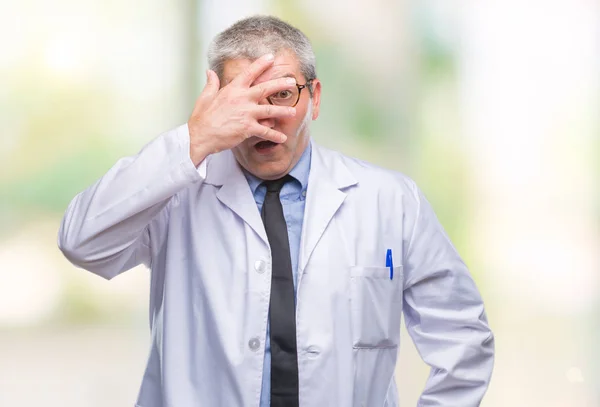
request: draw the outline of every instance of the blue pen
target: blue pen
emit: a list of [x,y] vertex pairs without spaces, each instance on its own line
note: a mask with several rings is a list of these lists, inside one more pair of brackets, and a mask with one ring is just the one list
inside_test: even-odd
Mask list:
[[390,249],[387,250],[386,259],[386,267],[389,267],[390,269],[390,280],[393,280],[393,263],[392,250]]

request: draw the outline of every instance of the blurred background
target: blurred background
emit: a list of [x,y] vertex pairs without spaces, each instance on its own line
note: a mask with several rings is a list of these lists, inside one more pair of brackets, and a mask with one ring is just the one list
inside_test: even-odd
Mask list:
[[[204,81],[206,47],[214,35],[241,17],[259,13],[274,14],[301,28],[313,41],[323,88],[321,116],[313,126],[313,136],[321,144],[410,175],[425,192],[476,279],[484,297],[496,341],[497,356],[492,384],[482,405],[486,407],[600,407],[600,3],[592,0],[490,0],[486,1],[330,0],[170,0],[76,0],[1,0],[0,5],[0,407],[62,406],[133,406],[149,349],[148,314],[148,271],[138,267],[109,282],[69,265],[55,246],[59,221],[71,198],[106,172],[119,157],[134,154],[153,137],[186,121]],[[405,332],[397,373],[402,406],[414,406],[429,374]]]

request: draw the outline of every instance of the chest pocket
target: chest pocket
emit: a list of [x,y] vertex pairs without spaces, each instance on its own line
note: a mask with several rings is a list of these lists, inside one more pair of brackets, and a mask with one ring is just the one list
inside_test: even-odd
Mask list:
[[374,267],[352,266],[350,272],[350,293],[353,341],[354,348],[390,348],[397,347],[399,343],[403,296],[403,279],[402,266],[393,267],[393,279],[390,279],[390,267]]

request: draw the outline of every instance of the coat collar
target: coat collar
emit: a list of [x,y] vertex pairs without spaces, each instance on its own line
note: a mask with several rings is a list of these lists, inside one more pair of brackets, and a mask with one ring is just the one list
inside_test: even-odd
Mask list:
[[307,199],[302,230],[299,260],[299,278],[301,279],[302,273],[308,262],[317,244],[331,220],[343,203],[347,195],[346,189],[357,184],[358,182],[345,164],[341,154],[324,148],[311,141],[313,148],[313,152],[307,192]]
[[[312,154],[311,163],[311,168],[309,178],[309,184],[320,179],[328,179],[325,181],[339,189],[343,189],[357,184],[357,180],[342,161],[339,153],[329,150],[321,146],[311,139]],[[220,187],[229,183],[236,183],[239,177],[245,178],[242,171],[231,150],[226,150],[219,153],[210,155],[207,159],[207,174],[204,183],[207,184]],[[316,180],[313,174],[319,175]]]
[[[321,147],[311,139],[312,152],[310,172],[309,176],[304,220],[302,230],[299,265],[300,270],[304,269],[313,251],[330,221],[342,204],[346,196],[345,189],[358,183],[339,153]],[[265,230],[251,190],[247,181],[231,150],[226,150],[207,157],[207,174],[204,183],[218,187],[217,198],[247,223],[261,238],[264,242],[268,242]]]

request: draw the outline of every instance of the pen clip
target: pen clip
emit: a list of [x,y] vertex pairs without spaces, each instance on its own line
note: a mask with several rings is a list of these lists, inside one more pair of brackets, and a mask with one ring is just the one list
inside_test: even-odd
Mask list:
[[390,269],[390,280],[393,280],[393,262],[392,251],[391,249],[387,249],[386,258],[386,267],[389,267]]

